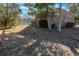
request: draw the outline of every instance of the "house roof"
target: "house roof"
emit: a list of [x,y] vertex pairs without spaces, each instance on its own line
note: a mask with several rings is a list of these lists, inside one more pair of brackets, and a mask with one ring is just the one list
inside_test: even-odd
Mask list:
[[59,11],[59,13],[63,15],[65,18],[70,18],[68,19],[75,17],[74,13],[70,12],[67,11],[62,9],[62,10]]

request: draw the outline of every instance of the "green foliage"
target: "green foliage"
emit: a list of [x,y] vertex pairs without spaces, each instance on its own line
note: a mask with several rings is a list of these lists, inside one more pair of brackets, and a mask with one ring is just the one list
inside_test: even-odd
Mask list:
[[[9,22],[6,27],[10,28],[16,24],[16,20],[15,19],[11,19],[10,21],[9,19]],[[1,30],[4,26],[5,25],[0,22],[0,28]]]
[[[7,21],[6,26],[7,27],[11,27],[15,25],[16,25],[17,21],[18,19],[19,21],[19,14],[23,13],[22,12],[22,11],[18,5],[19,4],[11,3],[13,4],[6,3],[4,4],[0,4],[0,28],[3,28],[5,24],[1,22],[3,21],[3,22]],[[7,7],[4,6],[5,4],[6,6]],[[8,19],[7,20],[7,18],[8,18]]]
[[76,16],[75,19],[75,24],[78,24],[79,26],[79,16]]
[[70,4],[69,10],[71,11],[69,12],[74,12],[72,13],[79,15],[79,4],[73,3],[75,4]]
[[49,14],[49,13],[54,15],[54,4],[52,3],[33,3],[35,4],[32,3],[30,4],[25,4],[25,7],[26,5],[29,9],[29,10],[28,14],[36,16],[36,15],[41,13],[42,15],[42,13]]
[[73,3],[75,4],[70,4],[69,10],[71,11],[69,12],[75,13],[73,14],[78,15],[74,18],[75,20],[75,24],[78,25],[79,23],[79,4],[77,4]]
[[18,9],[18,11],[21,15],[22,14],[22,10],[20,9]]
[[77,9],[76,6],[71,6],[70,9],[71,12],[75,13]]

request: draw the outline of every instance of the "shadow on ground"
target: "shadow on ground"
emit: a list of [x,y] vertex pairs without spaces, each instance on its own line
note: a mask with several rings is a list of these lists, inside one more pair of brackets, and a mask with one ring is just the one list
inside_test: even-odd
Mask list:
[[79,54],[77,50],[75,49],[78,49],[77,44],[78,46],[78,41],[75,40],[75,41],[72,39],[79,38],[79,29],[73,28],[63,28],[61,32],[58,32],[57,29],[53,29],[53,27],[51,31],[49,31],[49,30],[45,28],[46,29],[40,28],[35,27],[31,25],[27,27],[21,31],[17,33],[15,33],[7,34],[4,40],[2,41],[4,41],[3,44],[4,44],[3,47],[0,48],[0,55],[3,56],[18,56],[16,55],[21,56],[30,56],[34,55],[33,56],[37,55],[48,56],[59,56],[57,55],[64,56],[72,56],[70,55],[74,56],[72,55],[78,56]]

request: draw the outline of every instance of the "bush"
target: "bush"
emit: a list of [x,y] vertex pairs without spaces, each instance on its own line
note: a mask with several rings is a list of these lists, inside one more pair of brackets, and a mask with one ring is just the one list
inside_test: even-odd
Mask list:
[[[16,20],[12,19],[10,21],[9,19],[8,25],[7,23],[6,29],[12,28],[12,26],[14,26],[16,22]],[[4,28],[4,24],[3,23],[2,24],[0,20],[0,29],[3,29]]]
[[74,18],[75,20],[75,24],[79,24],[79,15]]

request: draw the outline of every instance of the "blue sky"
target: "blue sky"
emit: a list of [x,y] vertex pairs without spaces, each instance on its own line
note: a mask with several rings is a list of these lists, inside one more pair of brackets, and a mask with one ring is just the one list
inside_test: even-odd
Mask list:
[[[62,9],[67,10],[68,10],[67,5],[67,3],[61,3]],[[57,8],[59,8],[59,3],[58,3],[54,6]]]
[[24,5],[24,4],[20,4],[20,9],[21,7],[22,12],[21,16],[24,17],[25,14],[26,16],[28,12],[28,8],[25,6]]
[[[28,12],[28,8],[23,5],[25,4],[20,4],[20,9],[21,7],[22,12],[21,16],[23,17],[26,16]],[[65,3],[60,4],[62,5],[62,9],[67,10],[67,4]],[[59,8],[59,3],[58,3],[54,6],[57,8]]]

